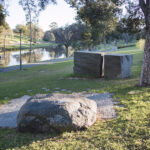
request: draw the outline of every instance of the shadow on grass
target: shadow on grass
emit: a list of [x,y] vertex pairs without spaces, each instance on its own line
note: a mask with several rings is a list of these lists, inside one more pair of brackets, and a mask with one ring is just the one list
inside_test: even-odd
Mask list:
[[19,148],[19,149],[24,146],[27,146],[34,142],[37,142],[53,138],[55,138],[55,140],[61,136],[61,133],[54,132],[48,133],[22,133],[17,130],[17,128],[0,128],[0,150],[10,149]]

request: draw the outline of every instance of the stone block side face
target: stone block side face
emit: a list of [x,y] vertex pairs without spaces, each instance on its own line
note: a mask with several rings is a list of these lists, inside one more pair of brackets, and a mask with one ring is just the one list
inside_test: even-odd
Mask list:
[[105,55],[104,58],[104,77],[107,78],[125,78],[130,77],[131,73],[131,71],[133,60],[133,56],[131,55]]
[[108,55],[104,55],[104,78],[108,79],[108,78],[112,79],[110,78],[120,78],[122,77],[121,66],[121,58],[117,56]]
[[93,53],[87,52],[89,53],[83,52],[75,52],[74,55],[74,73],[77,74],[90,75],[95,77],[100,78],[102,73],[102,69],[103,57],[102,58],[101,54],[97,53]]
[[126,78],[131,76],[131,72],[133,61],[133,56],[131,55],[126,55],[122,57],[121,56],[121,60],[122,72],[122,78]]

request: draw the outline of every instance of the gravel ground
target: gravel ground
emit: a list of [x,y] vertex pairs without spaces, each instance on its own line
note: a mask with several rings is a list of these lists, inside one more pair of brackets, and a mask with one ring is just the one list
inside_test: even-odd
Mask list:
[[16,127],[17,123],[16,125],[16,119],[19,111],[21,107],[31,96],[28,96],[27,95],[23,96],[23,97],[11,100],[8,104],[2,105],[0,108],[0,127]]
[[[109,119],[114,118],[116,117],[116,113],[114,107],[115,102],[112,97],[112,94],[108,93],[100,94],[95,93],[89,94],[78,93],[74,93],[72,94],[78,97],[81,96],[81,97],[83,96],[95,101],[96,101],[98,108],[98,118],[103,119]],[[15,127],[17,126],[16,122],[18,113],[21,107],[31,96],[25,95],[25,96],[15,99],[11,100],[8,104],[2,105],[0,108],[0,127],[11,127],[9,128]]]
[[116,117],[116,113],[114,108],[114,104],[115,104],[117,103],[113,100],[112,96],[113,95],[109,93],[105,93],[103,94],[90,94],[86,96],[88,99],[94,100],[97,104],[98,110],[97,109],[98,113],[98,117],[101,119],[109,119],[114,118]]

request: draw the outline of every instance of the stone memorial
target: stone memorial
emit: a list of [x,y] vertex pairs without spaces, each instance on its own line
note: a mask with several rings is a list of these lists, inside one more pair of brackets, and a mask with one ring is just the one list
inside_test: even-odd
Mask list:
[[77,74],[88,75],[98,78],[100,78],[102,74],[102,68],[103,58],[101,54],[102,53],[90,51],[79,51],[74,53],[74,73]]
[[104,55],[104,78],[111,78],[109,79],[114,78],[125,78],[130,77],[131,73],[131,70],[133,61],[133,57],[132,55],[124,54],[108,54]]
[[21,108],[18,115],[17,120],[17,127],[19,131],[24,132],[46,132],[57,131],[61,132],[65,131],[78,130],[85,129],[89,127],[95,123],[97,114],[97,106],[96,102],[88,99],[84,97],[76,97],[70,94],[61,94],[43,95],[39,94],[35,96],[27,100],[27,101]]

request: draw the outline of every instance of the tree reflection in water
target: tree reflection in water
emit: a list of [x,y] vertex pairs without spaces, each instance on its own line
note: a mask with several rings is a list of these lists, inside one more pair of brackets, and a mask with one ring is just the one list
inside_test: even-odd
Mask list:
[[[29,50],[22,50],[22,63],[25,64],[29,63],[28,60],[29,62],[29,57],[31,57],[31,63],[33,63],[43,61],[55,59],[59,58],[63,58],[67,57],[65,55],[65,48],[63,46],[57,45],[59,46],[48,48],[43,48],[33,49],[31,53],[30,52]],[[15,51],[7,51],[6,50],[5,55],[3,51],[1,53],[0,51],[0,55],[2,56],[2,59],[0,61],[0,67],[4,67],[16,65],[20,65],[19,64],[20,57],[19,50]],[[72,55],[74,51],[70,47],[69,56],[73,56]]]
[[0,52],[1,59],[0,60],[0,67],[4,67],[8,66],[8,65],[10,62],[10,52],[8,51],[2,51],[4,52]]

